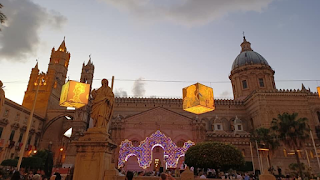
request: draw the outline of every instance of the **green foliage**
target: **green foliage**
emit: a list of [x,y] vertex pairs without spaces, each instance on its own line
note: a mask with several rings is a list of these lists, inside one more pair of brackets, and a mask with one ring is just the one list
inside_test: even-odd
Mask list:
[[[1,10],[0,12],[0,22],[1,24],[5,22],[6,18],[6,17],[2,12]],[[0,2],[0,10],[3,6]],[[1,32],[1,28],[0,30]]]
[[228,145],[216,142],[205,142],[203,143],[199,143],[189,148],[185,155],[185,162],[189,167],[204,168],[219,168],[223,170],[227,170],[231,168],[238,168],[242,165],[244,165],[244,158],[240,150],[231,145]]
[[306,118],[301,118],[297,119],[298,113],[288,114],[290,113],[282,113],[284,114],[279,114],[277,120],[275,117],[272,121],[271,126],[272,124],[271,129],[276,133],[278,137],[283,143],[283,144],[292,149],[299,148],[303,147],[305,140],[309,138],[309,133],[310,129],[308,124],[307,123],[308,119]]
[[42,160],[41,163],[41,168],[44,168],[45,164],[49,151],[47,150],[38,150],[36,154],[32,156],[35,157],[40,158]]
[[276,134],[272,133],[270,129],[265,128],[261,127],[263,128],[254,129],[256,130],[252,133],[251,140],[253,141],[257,141],[257,142],[261,148],[266,148],[270,150],[271,151],[273,151],[279,147],[279,145],[280,145],[278,140]]
[[250,161],[246,161],[244,165],[240,166],[238,169],[238,171],[244,172],[253,171],[253,163]]
[[310,126],[307,123],[308,119],[306,118],[301,118],[297,119],[298,115],[298,113],[289,114],[289,113],[278,114],[278,118],[274,118],[272,121],[271,125],[271,129],[275,132],[277,136],[282,143],[289,148],[294,150],[296,158],[300,176],[303,176],[303,168],[300,164],[300,159],[298,155],[298,151],[296,150],[303,148],[305,142],[309,137]]
[[[303,163],[301,163],[301,168],[303,173],[305,177],[311,178],[312,177],[311,168],[309,168]],[[299,167],[297,163],[292,163],[289,166],[290,171],[291,169],[291,175],[294,176],[298,176],[299,174]]]
[[18,163],[18,160],[16,159],[5,159],[7,160],[3,160],[1,164],[3,166],[7,166],[16,167]]
[[37,157],[26,157],[24,158],[23,159],[21,165],[21,167],[29,168],[33,169],[42,168],[42,159]]

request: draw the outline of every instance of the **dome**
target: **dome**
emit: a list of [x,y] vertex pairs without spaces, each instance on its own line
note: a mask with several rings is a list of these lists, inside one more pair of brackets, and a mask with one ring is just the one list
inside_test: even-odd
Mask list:
[[235,68],[243,66],[249,64],[260,64],[269,65],[265,58],[263,57],[258,53],[254,51],[250,51],[250,50],[248,51],[244,51],[239,54],[234,61],[232,65],[232,70],[236,69]]
[[243,37],[243,41],[241,45],[241,49],[242,47],[241,53],[237,56],[232,65],[232,69],[230,70],[234,70],[236,68],[247,65],[254,64],[261,64],[269,66],[269,65],[265,58],[260,55],[260,54],[256,52],[251,49],[251,43],[247,41],[245,37]]

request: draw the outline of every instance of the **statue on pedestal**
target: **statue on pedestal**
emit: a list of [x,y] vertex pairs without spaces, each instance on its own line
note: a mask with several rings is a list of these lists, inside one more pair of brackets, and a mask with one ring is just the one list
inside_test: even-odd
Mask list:
[[5,93],[3,89],[3,84],[1,80],[0,83],[0,114],[3,106],[4,106],[5,98]]
[[98,89],[96,90],[92,90],[92,104],[91,117],[93,120],[93,127],[106,129],[109,121],[110,121],[112,115],[114,104],[114,95],[111,88],[108,85],[108,80],[104,78],[101,82],[102,86]]

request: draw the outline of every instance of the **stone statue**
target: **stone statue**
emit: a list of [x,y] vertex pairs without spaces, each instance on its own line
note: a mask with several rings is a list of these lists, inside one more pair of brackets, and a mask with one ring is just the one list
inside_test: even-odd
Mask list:
[[4,106],[5,98],[5,93],[3,89],[3,84],[1,80],[0,83],[0,114],[3,106]]
[[108,123],[111,118],[113,111],[114,99],[114,95],[111,88],[108,85],[108,80],[104,78],[101,82],[102,86],[99,89],[95,90],[95,88],[92,92],[92,99],[93,97],[92,104],[91,117],[93,120],[93,126],[99,128],[107,128]]

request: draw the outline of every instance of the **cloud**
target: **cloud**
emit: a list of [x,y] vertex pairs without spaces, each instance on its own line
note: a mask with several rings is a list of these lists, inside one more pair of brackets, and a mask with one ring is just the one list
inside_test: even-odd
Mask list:
[[39,34],[42,27],[49,26],[55,29],[59,29],[66,22],[66,18],[60,14],[56,12],[48,10],[40,6],[29,0],[3,0],[2,4],[3,6],[3,13],[8,17],[0,33],[0,61],[4,59],[10,61],[16,61],[20,62],[27,61],[27,57],[35,54],[39,46],[40,42]]
[[231,92],[227,91],[223,91],[219,96],[221,98],[231,98],[232,96]]
[[155,20],[167,20],[171,22],[188,26],[203,25],[220,18],[230,13],[238,12],[240,11],[244,12],[249,11],[262,12],[263,9],[268,7],[268,5],[274,0],[160,0],[162,1],[156,0],[100,0],[115,7],[121,11],[127,12],[132,15],[141,19],[154,21]]
[[123,90],[120,88],[118,89],[116,89],[114,94],[116,98],[117,97],[127,97],[127,92]]
[[142,80],[142,78],[137,79],[135,82],[134,82],[132,90],[134,98],[135,97],[143,97],[145,94],[145,84]]

